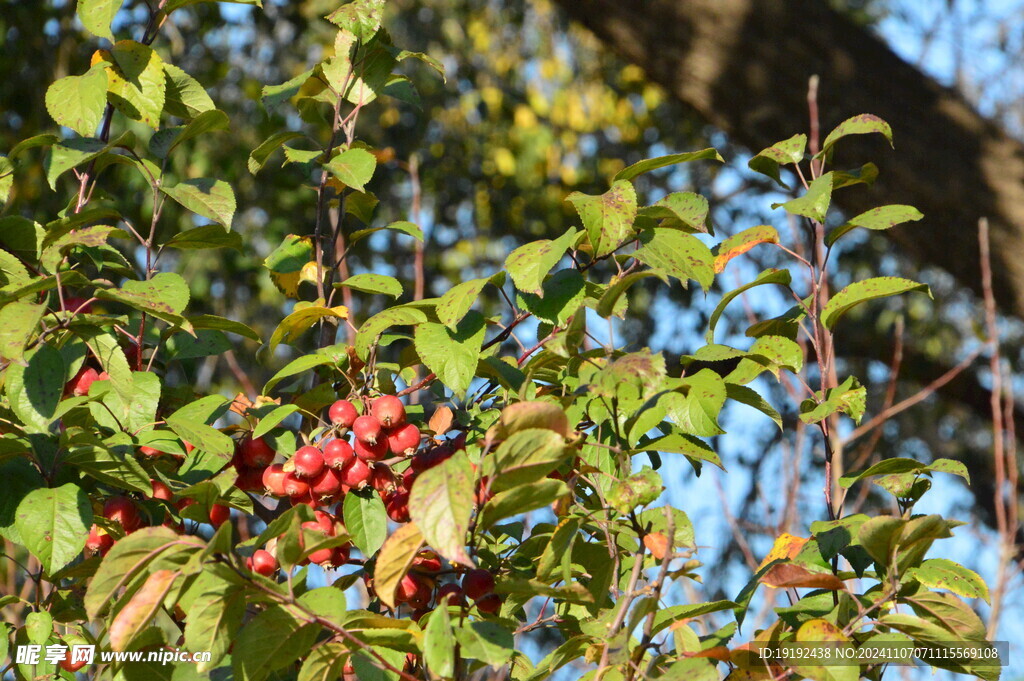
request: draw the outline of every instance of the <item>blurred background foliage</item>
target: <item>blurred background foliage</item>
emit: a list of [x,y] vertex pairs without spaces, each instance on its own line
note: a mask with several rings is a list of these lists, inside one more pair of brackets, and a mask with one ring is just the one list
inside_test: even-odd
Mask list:
[[[392,0],[386,23],[399,45],[437,57],[447,68],[446,83],[421,63],[404,62],[419,93],[420,107],[390,99],[375,102],[359,119],[359,137],[390,155],[370,186],[380,200],[372,224],[409,219],[425,228],[426,296],[440,295],[454,283],[499,269],[507,252],[521,242],[560,235],[578,220],[564,197],[573,190],[600,194],[618,169],[644,157],[716,146],[729,162],[722,169],[698,163],[646,176],[641,188],[651,202],[667,191],[690,190],[709,196],[719,238],[766,221],[799,240],[801,230],[767,209],[780,195],[744,168],[748,155],[645,79],[643,71],[614,57],[590,34],[567,22],[547,0]],[[267,113],[258,100],[262,84],[285,82],[332,47],[333,31],[321,18],[338,5],[337,0],[265,0],[263,12],[236,5],[199,5],[177,12],[155,47],[207,86],[214,101],[234,121],[231,131],[175,160],[180,176],[214,176],[232,183],[239,203],[234,225],[247,247],[166,257],[162,266],[179,270],[194,288],[190,309],[247,321],[266,339],[288,309],[260,263],[287,234],[310,234],[315,204],[313,181],[297,164],[270,163],[255,177],[246,168],[248,153],[282,125],[281,113]],[[876,273],[913,276],[933,286],[935,302],[912,296],[884,306],[869,307],[844,325],[846,372],[866,378],[870,388],[869,403],[876,411],[890,389],[896,401],[918,391],[930,365],[953,366],[981,344],[976,303],[943,273],[906,260],[882,239],[867,233],[840,252],[840,284]],[[894,48],[967,96],[1011,131],[1021,129],[1019,75],[993,82],[984,75],[1020,64],[1023,40],[1020,4],[1003,1],[829,0],[853,19],[893,39]],[[686,509],[730,538],[705,556],[726,569],[707,572],[710,597],[732,598],[734,568],[762,553],[779,530],[802,529],[799,518],[820,516],[820,466],[811,445],[737,411],[720,446],[732,474],[728,491],[701,493],[704,515]],[[0,123],[0,150],[9,150],[18,140],[55,128],[43,104],[46,82],[85,70],[97,42],[76,25],[72,0],[0,0],[0,71],[4,76]],[[986,461],[992,444],[988,415],[977,410],[977,390],[990,380],[980,361],[957,380],[962,395],[933,396],[889,422],[877,435],[854,443],[849,460],[896,456]],[[667,294],[636,286],[630,317],[616,327],[618,337],[663,349],[677,372],[679,355],[698,348],[714,298],[675,287]],[[353,248],[351,272],[380,271],[413,281],[413,243],[408,237],[383,231]],[[24,166],[7,210],[46,222],[64,205],[73,177],[55,193],[47,187],[40,162]],[[145,184],[126,167],[114,167],[102,185],[118,188],[114,200],[142,223],[149,221]],[[224,360],[209,357],[177,377],[201,390],[235,392],[238,383]],[[950,483],[943,512],[986,515],[974,502],[991,482],[976,475],[974,496]],[[1004,355],[1014,367],[1024,366],[1022,324],[1005,319]],[[765,250],[716,284],[726,288],[781,260]],[[877,360],[879,346],[894,348],[896,328],[902,328],[904,362],[890,387],[890,366]],[[281,365],[285,357],[239,362],[257,387]],[[796,407],[780,387],[763,382],[757,386],[792,424]],[[161,224],[166,236],[191,225],[192,216],[169,205]],[[789,304],[764,294],[748,300],[750,312],[780,312]],[[144,25],[145,1],[130,0],[122,14],[122,26]],[[805,485],[794,508],[784,507],[778,485]],[[987,559],[967,542],[963,558],[985,572]],[[674,496],[692,492],[693,473],[679,471]],[[291,129],[316,129],[316,121],[283,120]],[[363,228],[357,217],[348,215],[345,230]],[[257,347],[246,343],[235,350],[251,358]],[[734,333],[720,335],[720,342],[741,342]],[[803,119],[791,121],[794,134],[807,126]],[[373,311],[353,309],[356,323]],[[734,520],[743,537],[723,528]],[[497,298],[485,312],[501,312]]]

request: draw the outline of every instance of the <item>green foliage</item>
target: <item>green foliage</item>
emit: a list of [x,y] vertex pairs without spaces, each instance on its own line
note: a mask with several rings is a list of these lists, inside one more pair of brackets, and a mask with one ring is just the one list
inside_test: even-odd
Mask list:
[[[0,533],[42,568],[35,603],[25,603],[25,622],[0,644],[53,639],[53,621],[115,650],[154,650],[171,645],[212,652],[198,672],[255,681],[271,678],[465,679],[507,666],[509,679],[543,679],[572,662],[597,666],[582,678],[715,678],[719,661],[741,666],[756,643],[833,643],[843,648],[897,633],[918,646],[985,641],[984,625],[963,598],[990,598],[982,578],[962,566],[926,554],[959,523],[912,512],[936,472],[967,476],[957,462],[890,459],[838,481],[842,490],[868,479],[895,497],[901,515],[838,517],[828,495],[829,519],[810,524],[807,539],[783,534],[744,590],[733,599],[660,607],[670,585],[700,581],[700,528],[664,501],[663,459],[723,466],[714,444],[732,404],[750,405],[783,428],[785,419],[750,384],[800,373],[813,356],[818,382],[800,394],[799,420],[816,426],[826,444],[843,415],[858,423],[868,410],[867,389],[855,376],[834,377],[832,335],[841,317],[862,302],[928,288],[905,278],[871,276],[828,296],[826,259],[766,271],[730,290],[715,277],[753,247],[784,246],[776,228],[760,224],[714,244],[708,201],[694,192],[671,192],[650,202],[643,174],[680,163],[723,160],[713,148],[616,165],[606,192],[564,196],[580,224],[521,246],[432,299],[400,272],[349,272],[350,248],[370,238],[404,239],[426,250],[438,243],[413,222],[381,218],[375,193],[395,152],[356,138],[360,114],[418,101],[418,81],[402,65],[411,58],[443,73],[439,60],[397,47],[383,27],[385,0],[358,0],[339,6],[318,29],[332,32],[333,48],[284,83],[256,87],[277,130],[256,136],[246,167],[253,175],[281,165],[317,208],[310,221],[287,219],[294,233],[269,244],[262,261],[277,309],[289,305],[261,352],[234,355],[227,333],[262,340],[248,325],[197,309],[191,280],[166,266],[167,247],[186,261],[208,250],[249,248],[231,228],[240,212],[233,186],[205,163],[188,163],[193,148],[218,144],[230,123],[201,83],[165,58],[156,30],[183,7],[199,12],[207,0],[175,0],[155,6],[139,40],[114,40],[120,2],[81,0],[77,9],[85,29],[113,44],[97,52],[88,71],[50,83],[45,100],[54,121],[76,135],[44,134],[15,145],[0,162],[0,189],[6,201],[17,156],[32,148],[48,147],[46,161],[34,171],[67,198],[45,225],[12,215],[0,223],[0,354],[3,364]],[[708,320],[707,344],[681,360],[683,375],[670,373],[664,355],[618,343],[602,329],[635,305],[637,285],[674,280],[721,294]],[[833,192],[867,180],[873,166],[854,172],[823,168],[845,135],[893,132],[876,117],[858,115],[828,134],[800,195],[777,206],[811,223],[823,253],[856,226],[875,231],[922,218],[912,206],[883,206],[850,219],[824,236]],[[746,291],[771,283],[799,301],[790,313],[751,325],[748,348],[713,343],[726,308]],[[286,346],[296,353],[256,394],[204,394],[192,378],[208,358],[273,364]],[[347,460],[333,489],[330,472],[304,473],[307,446],[323,452],[352,434],[367,448],[389,441],[383,454],[361,452],[366,478]],[[733,642],[756,590],[790,588],[797,599],[745,645]],[[416,396],[369,438],[327,410],[342,397],[364,418],[388,395]],[[798,134],[755,155],[749,166],[782,184],[782,168],[806,163],[806,137]],[[785,675],[815,679],[879,678],[878,666],[827,668],[800,662]],[[551,649],[535,667],[522,652],[521,637],[541,631]],[[295,492],[275,492],[259,447],[267,447]],[[728,612],[736,622],[700,636],[688,620]],[[436,587],[458,574],[471,597],[440,600]],[[943,667],[994,679],[995,673],[970,659]],[[484,291],[497,292],[510,308],[501,314],[477,304]],[[165,209],[186,210],[188,224],[161,230]],[[357,581],[366,585],[366,610],[344,595]],[[96,678],[128,678],[128,671],[103,666]],[[235,523],[257,530],[241,542]],[[535,324],[535,342],[516,334]]]

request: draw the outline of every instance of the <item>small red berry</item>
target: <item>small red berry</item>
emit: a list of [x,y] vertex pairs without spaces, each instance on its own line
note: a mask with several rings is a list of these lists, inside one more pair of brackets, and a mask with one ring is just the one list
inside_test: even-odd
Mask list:
[[397,587],[395,596],[397,601],[404,602],[409,602],[420,599],[419,598],[425,590],[429,598],[431,587],[429,580],[421,576],[410,573],[407,573],[400,581]]
[[333,554],[332,559],[333,565],[337,567],[345,564],[350,560],[351,544],[346,544],[333,548]]
[[151,498],[160,500],[171,501],[173,497],[173,493],[167,485],[160,481],[155,479],[151,479],[151,483],[152,491]]
[[263,471],[262,478],[263,485],[266,492],[273,496],[279,497],[286,496],[285,485],[285,479],[288,475],[283,469],[283,464],[272,464]]
[[73,378],[65,385],[64,394],[67,395],[82,396],[87,395],[93,382],[99,380],[99,373],[93,367],[83,366]]
[[141,526],[142,519],[134,503],[129,498],[122,496],[115,496],[108,499],[105,503],[103,509],[103,516],[120,524],[126,533],[130,533],[137,529]]
[[253,439],[254,438],[246,437],[239,442],[238,449],[243,464],[248,467],[253,468],[260,468],[271,464],[276,456],[275,450],[262,437]]
[[380,422],[376,417],[369,415],[365,415],[357,417],[353,423],[352,429],[358,441],[373,445],[377,443],[378,439],[382,437],[382,426]]
[[436,594],[436,600],[439,605],[443,603],[453,606],[464,606],[466,601],[465,595],[461,587],[455,583],[448,583],[440,587]]
[[214,504],[211,508],[209,514],[210,523],[213,527],[218,528],[226,521],[230,518],[230,507],[220,504]]
[[368,461],[379,461],[387,458],[388,452],[388,444],[386,438],[383,437],[374,444],[366,443],[357,439],[355,443],[354,450],[355,455],[359,458]]
[[467,596],[475,601],[492,592],[495,586],[494,576],[487,570],[479,568],[468,571],[463,577],[462,582],[462,589]]
[[58,663],[61,669],[71,673],[76,672],[88,663],[88,659],[81,659],[72,663],[72,649],[68,645],[68,649],[64,652],[64,656]]
[[361,459],[357,458],[351,461],[342,472],[342,480],[343,484],[351,488],[358,489],[370,482],[372,472],[367,463]]
[[497,614],[500,610],[502,603],[502,598],[498,594],[490,593],[474,601],[476,606],[481,612],[491,614]]
[[99,553],[105,556],[114,542],[114,538],[101,528],[94,524],[91,528],[86,541],[85,546],[86,552],[92,554]]
[[300,495],[290,496],[289,499],[291,506],[305,505],[313,509],[317,508],[318,504],[317,500],[313,497],[312,493],[307,491],[306,493]]
[[351,428],[358,415],[356,408],[349,400],[338,400],[329,408],[329,419],[334,424],[344,428]]
[[389,431],[387,437],[389,449],[393,454],[401,456],[412,456],[419,446],[421,437],[419,429],[415,424],[410,423],[406,423],[396,427]]
[[415,481],[417,475],[417,471],[410,467],[403,473],[402,478],[402,485],[406,490],[411,490],[413,482]]
[[151,458],[155,458],[160,456],[164,453],[152,447],[143,445],[139,447],[139,454],[146,457]]
[[262,492],[264,488],[263,478],[266,467],[258,468],[243,468],[239,473],[235,486],[242,491],[257,492]]
[[278,563],[276,557],[264,549],[260,549],[255,552],[251,558],[251,569],[258,574],[269,577],[275,574],[278,569]]
[[292,497],[298,497],[308,495],[310,491],[309,483],[299,478],[293,473],[286,473],[284,477],[283,488],[285,495]]
[[340,470],[344,468],[346,464],[355,458],[355,454],[351,445],[346,441],[342,439],[333,439],[324,446],[323,455],[325,465],[336,470]]
[[314,511],[316,522],[318,529],[328,536],[332,537],[336,535],[336,528],[335,519],[328,513],[319,509]]
[[397,486],[397,480],[391,468],[385,464],[378,463],[372,467],[370,483],[374,489],[383,494],[393,491]]
[[313,478],[319,475],[324,469],[324,458],[322,452],[316,447],[307,445],[298,449],[292,459],[294,466],[294,474],[299,477],[306,478]]
[[413,568],[421,572],[434,573],[440,571],[442,567],[441,560],[437,553],[431,550],[426,550],[419,553],[414,559],[412,564]]
[[387,514],[394,522],[401,523],[409,522],[410,518],[409,505],[409,496],[408,492],[402,491],[396,491],[389,495],[385,503]]
[[386,428],[392,428],[396,427],[404,422],[406,417],[405,407],[401,400],[397,396],[391,395],[385,395],[375,400],[371,406],[371,414]]
[[319,474],[310,481],[311,492],[313,493],[314,497],[324,502],[328,501],[341,491],[342,481],[339,473],[330,468],[323,468]]

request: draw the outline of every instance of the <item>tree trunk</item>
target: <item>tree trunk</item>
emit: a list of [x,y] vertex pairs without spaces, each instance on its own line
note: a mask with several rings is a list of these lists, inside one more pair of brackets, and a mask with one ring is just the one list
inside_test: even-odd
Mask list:
[[980,115],[954,91],[943,87],[897,56],[881,39],[845,18],[821,0],[556,0],[570,17],[583,24],[620,55],[644,68],[648,76],[742,145],[756,151],[808,128],[807,88],[810,76],[820,75],[819,100],[822,134],[852,115],[869,112],[885,119],[893,128],[897,151],[890,153],[879,135],[845,139],[837,151],[837,163],[852,167],[872,159],[882,172],[873,190],[853,189],[836,192],[835,202],[851,215],[885,203],[912,203],[926,215],[924,221],[888,232],[896,247],[920,263],[936,265],[952,274],[962,285],[980,291],[977,219],[988,216],[992,227],[994,291],[1003,311],[1024,318],[1024,146]]

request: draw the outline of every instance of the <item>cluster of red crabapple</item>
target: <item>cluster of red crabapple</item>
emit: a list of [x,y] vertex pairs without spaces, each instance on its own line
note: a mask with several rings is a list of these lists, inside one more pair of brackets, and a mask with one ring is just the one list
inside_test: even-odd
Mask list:
[[[299,448],[289,460],[276,464],[277,452],[264,438],[253,438],[247,434],[237,442],[232,463],[238,475],[235,485],[243,491],[289,500],[292,505],[304,504],[314,509],[315,520],[303,523],[301,528],[326,538],[335,536],[339,525],[340,503],[349,491],[372,489],[380,496],[390,519],[396,523],[409,522],[409,492],[418,474],[440,463],[465,446],[465,433],[449,440],[430,440],[422,447],[423,437],[417,425],[407,421],[404,403],[395,395],[384,395],[372,400],[363,415],[351,400],[337,400],[328,411],[333,436]],[[494,577],[485,569],[466,570],[460,583],[436,584],[444,566],[436,553],[428,549],[419,554],[396,588],[396,601],[410,606],[414,620],[426,612],[431,601],[464,607],[469,597],[481,612],[497,613],[503,600],[494,592]],[[103,516],[131,533],[145,523],[134,501],[126,496],[113,496],[104,503]],[[313,550],[303,561],[334,569],[351,562],[351,544]],[[274,553],[261,547],[245,560],[249,570],[270,578],[280,569]],[[86,551],[106,555],[115,538],[94,524],[86,544]],[[172,502],[180,511],[195,501],[186,498],[175,502],[173,492],[163,482],[152,480],[152,498]],[[229,507],[214,503],[209,514],[210,524],[217,528],[231,516]],[[140,455],[157,457],[163,453],[149,447],[140,447]],[[408,466],[400,476],[392,468],[392,464],[408,460]],[[180,531],[181,526],[168,517],[164,524]],[[373,593],[372,579],[364,579],[368,592]],[[90,383],[103,378],[83,376]]]

